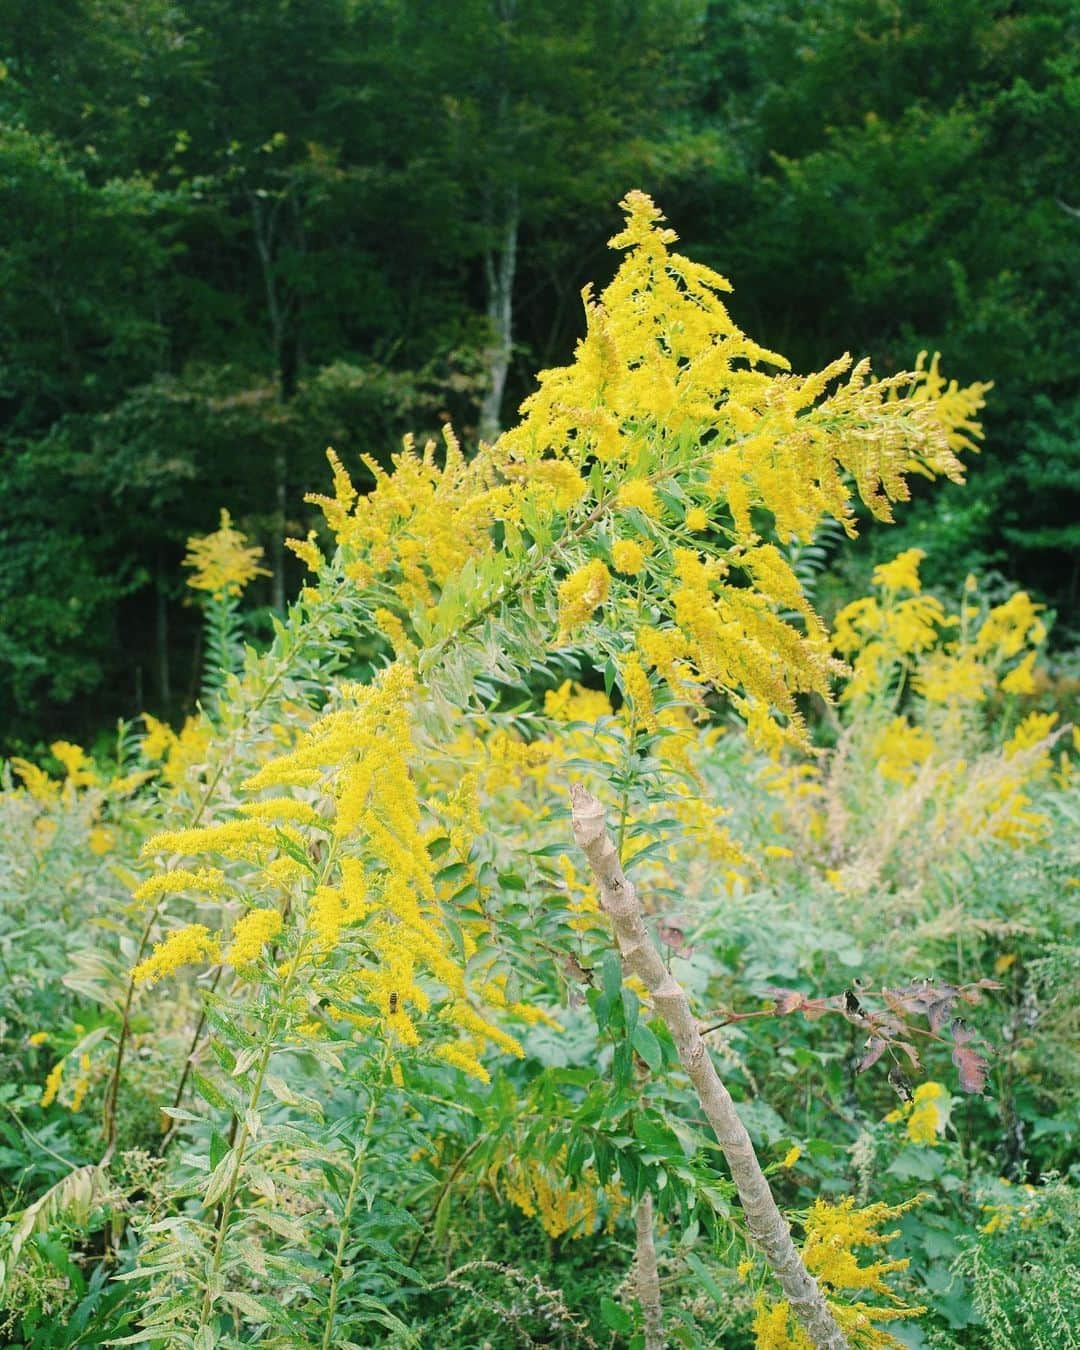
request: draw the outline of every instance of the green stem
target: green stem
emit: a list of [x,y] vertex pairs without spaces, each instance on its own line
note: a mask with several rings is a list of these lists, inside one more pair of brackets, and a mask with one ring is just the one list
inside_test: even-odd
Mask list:
[[[349,1189],[342,1213],[332,1275],[326,1322],[322,1343],[322,1350],[328,1350],[331,1345],[345,1252],[356,1195],[371,1136],[379,1095],[374,1089],[370,1087],[368,1108],[362,1139],[356,1149]],[[377,1086],[381,1086],[381,1077]]]

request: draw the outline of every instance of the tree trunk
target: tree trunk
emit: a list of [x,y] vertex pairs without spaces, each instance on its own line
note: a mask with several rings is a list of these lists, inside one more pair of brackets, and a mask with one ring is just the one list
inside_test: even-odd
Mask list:
[[653,1230],[653,1209],[651,1193],[646,1192],[639,1202],[635,1214],[636,1236],[636,1287],[644,1324],[645,1350],[664,1350],[664,1340],[661,1297]]
[[573,833],[597,880],[602,908],[611,920],[624,970],[639,977],[649,990],[658,1013],[663,1018],[724,1154],[740,1198],[750,1234],[765,1255],[793,1311],[817,1350],[846,1350],[848,1343],[835,1321],[821,1291],[791,1239],[789,1227],[778,1208],[746,1130],[709,1055],[685,993],[665,965],[646,928],[635,890],[623,873],[615,847],[607,833],[604,811],[598,800],[578,784],[571,788]]
[[491,343],[485,353],[488,369],[488,387],[482,404],[479,429],[481,438],[490,442],[496,439],[501,429],[501,412],[513,341],[513,288],[515,283],[519,224],[519,206],[516,188],[512,188],[507,202],[500,247],[488,251],[485,257],[485,275],[487,295],[487,313],[491,334]]

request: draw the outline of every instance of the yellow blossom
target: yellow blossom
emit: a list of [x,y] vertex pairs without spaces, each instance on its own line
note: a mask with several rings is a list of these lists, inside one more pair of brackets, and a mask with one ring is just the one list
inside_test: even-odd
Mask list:
[[548,717],[561,722],[595,722],[598,718],[611,715],[611,705],[606,695],[601,691],[587,689],[570,680],[566,680],[555,690],[549,690],[545,693],[544,710]]
[[102,856],[110,851],[114,844],[114,836],[112,831],[102,826],[94,826],[89,831],[87,841],[90,852],[97,856]]
[[1030,695],[1036,693],[1036,686],[1034,678],[1034,667],[1037,656],[1037,651],[1033,650],[1028,652],[1020,662],[1007,674],[1001,679],[1000,686],[1002,692],[1014,695]]
[[147,733],[142,739],[141,748],[144,758],[151,761],[163,759],[176,742],[177,736],[168,725],[145,712],[142,716],[147,728]]
[[59,785],[37,766],[20,757],[13,757],[10,762],[14,772],[21,780],[26,790],[33,799],[44,805],[51,805],[57,800],[60,790]]
[[141,852],[143,857],[161,853],[170,853],[192,855],[206,851],[218,853],[225,857],[257,861],[278,841],[274,829],[263,821],[238,819],[218,824],[183,830],[161,832],[153,836],[143,844]]
[[258,565],[264,551],[258,547],[248,547],[245,535],[233,529],[228,511],[223,508],[220,513],[219,529],[210,535],[189,537],[183,565],[194,570],[187,584],[194,589],[229,596],[238,596],[249,582],[257,576],[270,574]]
[[56,1100],[60,1087],[64,1071],[65,1059],[59,1059],[47,1076],[41,1098],[40,1104],[42,1108],[47,1108]]
[[637,541],[629,539],[620,539],[612,545],[612,556],[615,567],[619,572],[629,575],[636,575],[644,570],[646,559],[645,551]]
[[873,584],[889,591],[906,590],[917,594],[921,589],[921,582],[918,574],[919,566],[926,555],[922,549],[913,548],[905,551],[898,555],[890,562],[876,566],[873,572]]
[[661,507],[654,488],[647,480],[630,478],[623,481],[620,485],[616,497],[617,503],[621,508],[635,509],[652,518],[660,517]]
[[81,1110],[85,1097],[90,1085],[90,1074],[91,1062],[89,1054],[81,1053],[79,1065],[80,1071],[73,1088],[70,1110],[74,1113]]
[[606,566],[597,558],[577,569],[560,584],[558,590],[559,608],[560,642],[565,641],[590,618],[595,610],[607,600],[610,584],[610,575]]
[[792,1168],[797,1163],[801,1156],[801,1147],[797,1145],[793,1145],[788,1151],[781,1162],[781,1166],[786,1169]]
[[131,975],[135,983],[154,983],[184,965],[205,960],[212,962],[219,958],[219,946],[217,937],[211,935],[205,925],[193,924],[172,932],[161,942],[156,944],[151,955],[134,968]]
[[50,752],[63,764],[69,785],[74,788],[96,785],[100,780],[92,762],[81,747],[67,741],[59,740],[50,745]]
[[703,532],[709,529],[711,523],[707,511],[701,506],[690,508],[685,517],[685,524],[688,529],[694,532]]
[[475,1050],[471,1041],[445,1042],[436,1047],[435,1054],[449,1064],[476,1078],[485,1083],[490,1082],[490,1074],[477,1058]]
[[225,955],[225,960],[235,967],[249,965],[258,959],[266,945],[272,941],[282,930],[283,923],[281,915],[277,909],[252,909],[239,919],[233,927],[231,945]]
[[654,711],[651,684],[636,651],[631,651],[621,658],[619,665],[620,681],[624,692],[630,703],[636,724],[641,729],[647,731],[656,731],[658,724]]
[[933,1146],[946,1127],[950,1112],[950,1096],[947,1089],[940,1083],[928,1081],[918,1085],[915,1089],[907,1124],[907,1135],[913,1142]]
[[194,891],[216,896],[222,893],[225,883],[224,874],[217,868],[201,868],[196,870],[175,869],[152,876],[140,884],[132,893],[133,899],[148,903],[163,895],[185,891]]

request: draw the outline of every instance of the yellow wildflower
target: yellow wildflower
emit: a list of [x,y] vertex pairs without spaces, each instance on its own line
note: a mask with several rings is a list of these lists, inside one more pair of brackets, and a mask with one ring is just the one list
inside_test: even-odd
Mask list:
[[53,1104],[59,1092],[64,1070],[65,1060],[59,1059],[47,1076],[40,1103],[42,1108],[46,1108]]
[[616,500],[619,507],[626,509],[635,509],[652,518],[658,518],[661,513],[661,507],[654,488],[647,480],[631,478],[623,481],[619,487]]
[[921,583],[918,573],[919,566],[926,555],[922,549],[913,548],[905,551],[898,555],[890,562],[876,566],[873,572],[873,584],[889,591],[907,590],[916,593],[921,592]]
[[114,843],[114,836],[112,831],[102,826],[95,826],[90,829],[87,842],[90,852],[97,856],[102,856],[110,851]]
[[187,542],[188,551],[182,564],[194,570],[187,583],[191,588],[215,594],[238,596],[249,582],[257,576],[268,576],[269,572],[258,565],[264,551],[259,547],[247,547],[246,536],[232,528],[229,512],[223,508],[220,513],[219,530],[205,536],[192,536]]
[[475,1050],[471,1041],[446,1042],[436,1047],[435,1054],[449,1064],[476,1078],[485,1083],[490,1082],[490,1074],[477,1058]]
[[1024,657],[1011,671],[1002,678],[1000,685],[1002,692],[1014,695],[1030,695],[1036,693],[1036,686],[1034,678],[1034,667],[1037,656],[1036,650],[1031,650]]
[[59,796],[59,785],[37,766],[20,757],[13,757],[10,762],[14,772],[21,779],[26,790],[34,800],[43,805],[52,805]]
[[91,1062],[89,1054],[83,1052],[80,1056],[80,1073],[74,1085],[70,1109],[73,1113],[81,1110],[85,1097],[90,1085],[90,1072]]
[[147,728],[147,733],[142,739],[141,748],[144,758],[151,761],[163,759],[178,739],[170,726],[145,712],[142,716]]
[[249,965],[258,959],[266,945],[281,932],[283,924],[281,913],[275,909],[251,909],[234,924],[231,945],[224,958],[235,967]]
[[225,883],[224,874],[217,868],[202,868],[197,870],[177,869],[154,875],[143,882],[133,891],[132,898],[138,901],[149,902],[167,894],[190,890],[216,896],[222,893]]
[[629,575],[635,575],[641,573],[645,567],[646,555],[640,544],[634,540],[628,539],[619,539],[612,547],[612,554],[614,565],[619,572]]
[[549,690],[545,692],[544,709],[547,716],[561,722],[595,722],[598,718],[611,715],[612,709],[607,697],[602,691],[590,690],[570,680],[566,680],[555,690]]
[[193,855],[205,851],[218,853],[225,857],[257,861],[278,841],[274,829],[263,821],[239,819],[213,825],[184,830],[160,832],[146,841],[142,847],[141,853],[144,858],[159,853],[171,853]]
[[793,1145],[785,1155],[781,1163],[782,1168],[788,1169],[793,1167],[797,1163],[801,1156],[801,1147],[797,1145]]
[[39,1031],[32,1034],[27,1038],[30,1045],[39,1046],[48,1042],[50,1038],[49,1033],[45,1031]]
[[92,762],[81,747],[67,741],[59,740],[50,745],[50,751],[62,764],[66,772],[68,784],[73,788],[96,785],[100,780]]
[[170,974],[183,965],[205,960],[213,962],[219,958],[219,946],[217,937],[211,935],[204,925],[192,924],[171,933],[161,942],[156,945],[151,955],[134,968],[131,975],[135,983],[153,983]]
[[610,574],[602,561],[595,559],[575,571],[560,584],[558,589],[560,633],[559,642],[565,641],[585,622],[591,617],[596,608],[607,601],[610,584]]
[[702,506],[693,507],[687,512],[684,523],[688,529],[694,532],[704,532],[710,528],[710,519],[708,513]]
[[933,1146],[946,1127],[950,1112],[950,1096],[947,1089],[940,1083],[928,1081],[918,1085],[914,1091],[914,1097],[907,1123],[907,1135],[913,1142]]
[[654,710],[651,685],[636,651],[631,651],[621,658],[619,665],[620,678],[623,690],[630,703],[636,723],[642,730],[655,731],[658,725]]

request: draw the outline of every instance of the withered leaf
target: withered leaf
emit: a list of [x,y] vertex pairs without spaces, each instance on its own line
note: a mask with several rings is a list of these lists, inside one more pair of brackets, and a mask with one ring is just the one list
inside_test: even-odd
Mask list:
[[976,1033],[966,1026],[962,1019],[956,1018],[951,1027],[954,1043],[952,1059],[958,1071],[960,1084],[964,1091],[974,1094],[980,1094],[984,1091],[989,1071],[989,1066],[984,1056],[974,1049],[972,1043],[976,1038]]
[[960,1084],[964,1091],[973,1094],[983,1094],[989,1070],[989,1066],[985,1058],[968,1045],[955,1045],[952,1054],[952,1060],[958,1070]]
[[914,1070],[919,1070],[921,1065],[918,1053],[915,1047],[906,1041],[897,1040],[892,1042],[907,1055],[911,1065]]
[[926,1010],[927,1019],[931,1030],[936,1033],[942,1029],[948,1021],[951,1014],[954,1000],[950,995],[935,1000],[929,1004]]
[[888,1072],[888,1081],[897,1093],[902,1102],[909,1102],[913,1100],[913,1092],[909,1081],[903,1072],[898,1066],[894,1065]]
[[774,987],[767,991],[775,1001],[775,1012],[780,1015],[786,1015],[803,1007],[805,1003],[804,995],[798,991]]
[[867,1041],[867,1050],[857,1066],[857,1072],[861,1073],[868,1069],[880,1059],[886,1047],[886,1042],[882,1037],[871,1036]]

